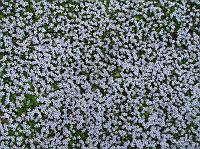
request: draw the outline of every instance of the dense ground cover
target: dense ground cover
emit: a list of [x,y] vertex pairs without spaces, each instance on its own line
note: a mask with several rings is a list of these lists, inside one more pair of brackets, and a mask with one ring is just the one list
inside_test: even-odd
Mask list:
[[126,0],[122,1],[112,0],[67,0],[32,0],[26,1],[20,0],[0,1],[0,148],[58,148],[62,149],[71,148],[111,148],[115,149],[136,148],[200,148],[200,68],[200,20],[200,5],[199,1],[141,0]]

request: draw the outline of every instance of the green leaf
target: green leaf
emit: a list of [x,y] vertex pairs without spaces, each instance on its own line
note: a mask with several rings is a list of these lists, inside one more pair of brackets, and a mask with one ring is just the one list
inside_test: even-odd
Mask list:
[[16,94],[11,94],[10,99],[11,102],[14,103],[15,103],[17,94],[15,93]]
[[57,82],[55,82],[52,84],[52,88],[55,90],[59,90],[59,87]]
[[0,99],[0,103],[4,104],[3,103],[5,102],[6,96],[4,96]]
[[114,79],[119,78],[121,78],[121,73],[120,75],[122,68],[123,67],[119,66],[114,70],[112,71],[111,75],[112,75]]
[[24,103],[22,107],[16,109],[16,111],[15,111],[18,116],[20,116],[22,114],[27,112],[29,108],[30,109],[36,108],[35,107],[40,105],[40,104],[37,100],[38,97],[30,94],[26,94],[24,95],[25,97]]
[[30,86],[29,91],[33,91],[32,92],[35,90],[32,82],[28,81],[30,82],[27,82],[29,85]]

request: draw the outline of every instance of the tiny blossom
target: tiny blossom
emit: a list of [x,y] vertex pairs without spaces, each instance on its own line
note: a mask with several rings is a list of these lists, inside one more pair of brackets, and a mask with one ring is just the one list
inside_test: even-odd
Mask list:
[[200,50],[199,23],[199,2],[194,1],[180,2],[173,2],[165,0],[144,2],[140,1],[127,1],[109,0],[104,2],[100,0],[95,1],[74,0],[67,2],[63,0],[56,2],[46,0],[26,2],[20,0],[16,2],[2,2],[0,18],[0,35],[1,39],[0,48],[0,148],[105,148],[189,148],[199,148],[199,110],[200,104],[198,100],[200,96],[199,81],[199,60]]

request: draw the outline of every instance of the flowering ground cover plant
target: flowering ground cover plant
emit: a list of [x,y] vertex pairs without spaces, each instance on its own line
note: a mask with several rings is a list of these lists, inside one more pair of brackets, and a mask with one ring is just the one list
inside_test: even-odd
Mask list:
[[196,149],[200,148],[200,42],[200,2],[196,0],[191,1],[181,0],[123,0],[12,0],[0,0],[0,145],[1,149],[29,148],[44,149],[51,148],[65,149],[70,148],[103,149],[162,148],[187,148]]

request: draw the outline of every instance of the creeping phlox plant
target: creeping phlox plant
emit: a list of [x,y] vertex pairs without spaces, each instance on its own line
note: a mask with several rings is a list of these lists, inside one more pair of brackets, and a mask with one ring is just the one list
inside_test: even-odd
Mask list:
[[70,149],[74,148],[97,149],[119,149],[150,148],[154,149],[177,148],[188,148],[195,149],[200,148],[200,19],[200,2],[196,0],[192,1],[181,0],[78,0],[0,0],[0,149],[28,148],[35,149]]

